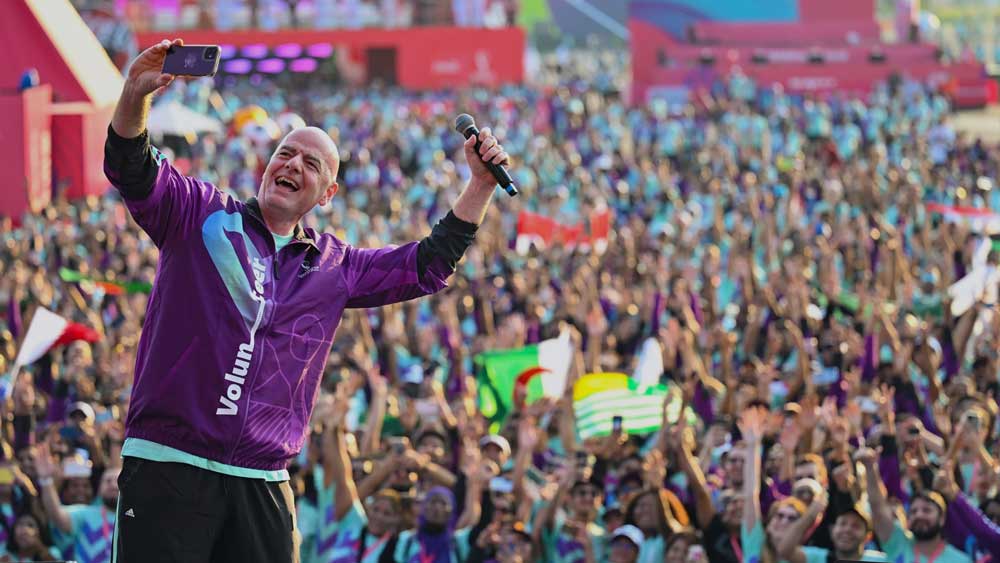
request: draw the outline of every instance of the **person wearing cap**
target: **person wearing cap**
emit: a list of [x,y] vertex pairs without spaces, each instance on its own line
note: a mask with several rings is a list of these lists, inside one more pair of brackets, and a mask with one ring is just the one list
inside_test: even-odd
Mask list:
[[503,468],[506,464],[511,455],[511,447],[507,439],[497,434],[490,434],[480,439],[479,445],[485,458],[490,459],[496,463],[499,467]]
[[862,448],[855,454],[856,460],[864,464],[867,471],[867,491],[872,510],[872,518],[875,534],[890,561],[901,563],[971,563],[971,558],[945,541],[943,534],[948,505],[940,493],[933,491],[921,491],[911,497],[905,525],[894,518],[893,509],[886,495],[878,467],[878,454],[870,448]]
[[807,533],[819,517],[826,513],[829,498],[822,489],[813,499],[806,513],[791,525],[784,537],[777,546],[778,557],[789,563],[828,563],[831,559],[831,552],[834,560],[861,561],[888,563],[886,553],[864,549],[873,536],[873,526],[871,516],[864,506],[856,504],[850,509],[838,515],[831,530],[833,549],[804,545]]
[[620,527],[613,532],[609,546],[609,552],[608,559],[609,563],[636,563],[639,559],[639,552],[645,538],[642,532],[637,527],[627,524]]
[[[118,500],[120,468],[107,468],[101,476],[97,497],[91,502],[90,482],[91,468],[90,462],[78,454],[65,460],[61,471],[63,479],[79,479],[87,485],[87,501],[64,505],[58,495],[55,480],[58,470],[47,445],[43,444],[37,448],[34,461],[43,504],[46,512],[51,521],[57,544],[68,554],[75,554],[76,559],[108,562],[111,558]],[[134,512],[126,517],[136,517]]]
[[62,502],[68,505],[89,504],[93,499],[93,488],[91,482],[93,471],[93,464],[91,460],[85,458],[80,452],[64,459],[62,463],[62,483],[59,496]]

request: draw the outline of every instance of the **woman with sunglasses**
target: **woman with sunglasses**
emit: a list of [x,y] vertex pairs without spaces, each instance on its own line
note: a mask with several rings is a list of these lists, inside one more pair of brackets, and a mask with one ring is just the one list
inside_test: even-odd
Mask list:
[[762,442],[768,411],[760,408],[752,408],[743,412],[739,426],[747,445],[748,456],[744,469],[744,512],[740,540],[741,560],[745,562],[776,563],[778,559],[776,548],[790,528],[806,511],[805,505],[793,496],[774,503],[769,511],[766,524],[762,517],[760,499]]

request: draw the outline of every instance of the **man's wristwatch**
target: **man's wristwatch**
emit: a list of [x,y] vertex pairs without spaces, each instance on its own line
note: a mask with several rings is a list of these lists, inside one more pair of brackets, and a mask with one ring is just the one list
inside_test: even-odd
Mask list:
[[50,486],[54,484],[54,479],[51,477],[42,477],[37,480],[39,481],[38,482],[39,486],[43,487]]

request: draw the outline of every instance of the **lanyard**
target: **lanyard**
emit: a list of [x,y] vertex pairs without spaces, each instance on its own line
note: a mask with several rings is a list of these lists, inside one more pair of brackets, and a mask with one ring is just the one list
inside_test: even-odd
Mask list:
[[107,516],[107,512],[106,507],[102,505],[101,507],[102,527],[102,535],[105,540],[110,540],[111,536],[110,525]]
[[[736,536],[730,534],[730,542],[738,561],[743,562],[743,552],[742,547],[739,540]],[[918,561],[914,563],[919,563]]]
[[[946,544],[943,540],[939,540],[938,546],[931,555],[927,556],[927,560],[926,563],[934,563],[940,556],[945,548]],[[917,550],[915,543],[913,547],[914,559],[914,563],[920,563],[920,555]]]
[[419,562],[422,563],[435,563],[435,559],[433,554],[425,554],[423,546],[421,544],[420,549],[418,554]]
[[[366,560],[373,552],[381,547],[388,541],[391,534],[387,533],[382,536],[380,540],[370,547],[365,550],[362,554],[360,560],[362,562]],[[363,547],[367,532],[359,540]]]

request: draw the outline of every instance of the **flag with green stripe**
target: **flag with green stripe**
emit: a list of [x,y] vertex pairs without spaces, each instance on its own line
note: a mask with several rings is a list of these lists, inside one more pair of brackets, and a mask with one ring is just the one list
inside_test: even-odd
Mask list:
[[479,404],[481,413],[492,422],[500,423],[511,410],[515,386],[520,378],[526,386],[527,401],[531,402],[543,396],[558,397],[563,394],[572,354],[568,332],[562,336],[518,349],[498,350],[481,353],[474,358],[479,389]]
[[678,393],[671,393],[667,385],[644,386],[632,379],[619,374],[589,374],[576,384],[574,399],[577,427],[581,439],[611,435],[614,416],[622,416],[622,430],[628,434],[645,434],[654,432],[662,426],[665,401],[668,421],[679,419],[682,400]]

